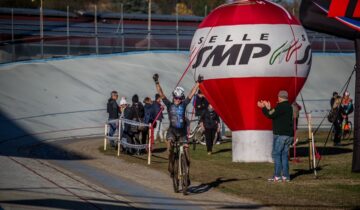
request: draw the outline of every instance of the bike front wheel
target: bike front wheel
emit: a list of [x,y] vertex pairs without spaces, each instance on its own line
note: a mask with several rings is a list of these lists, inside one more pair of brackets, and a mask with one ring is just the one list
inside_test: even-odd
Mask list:
[[176,155],[173,161],[173,178],[172,176],[173,184],[174,192],[177,193],[179,192],[179,169],[178,171],[179,167],[179,162],[177,157]]
[[181,179],[182,189],[183,195],[187,195],[188,188],[189,184],[189,171],[187,159],[185,154],[182,154],[181,157],[181,170],[182,174]]

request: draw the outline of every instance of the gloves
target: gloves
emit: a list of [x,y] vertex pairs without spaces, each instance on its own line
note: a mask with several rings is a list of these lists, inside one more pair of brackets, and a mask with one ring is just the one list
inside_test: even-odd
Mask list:
[[204,81],[204,77],[203,76],[199,74],[198,77],[198,78],[197,82],[200,83]]
[[154,82],[157,84],[159,83],[158,78],[159,80],[159,75],[158,74],[154,74],[153,77]]

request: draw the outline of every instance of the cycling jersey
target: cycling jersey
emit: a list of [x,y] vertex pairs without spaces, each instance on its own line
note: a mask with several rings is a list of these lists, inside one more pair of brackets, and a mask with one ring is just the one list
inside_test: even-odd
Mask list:
[[169,99],[165,98],[164,97],[163,102],[167,108],[170,123],[170,127],[172,128],[179,129],[186,129],[186,108],[188,104],[189,104],[191,100],[188,98],[184,99],[179,105],[176,105],[168,100]]

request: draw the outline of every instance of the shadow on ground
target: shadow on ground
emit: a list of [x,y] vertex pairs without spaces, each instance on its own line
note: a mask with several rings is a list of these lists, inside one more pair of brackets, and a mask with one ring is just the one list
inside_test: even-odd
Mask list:
[[217,151],[213,152],[213,154],[223,153],[230,152],[233,150],[230,148],[226,148],[228,149],[221,149]]
[[193,186],[188,189],[188,191],[192,194],[198,194],[206,192],[214,188],[216,188],[220,186],[222,184],[228,182],[233,182],[238,181],[240,180],[235,178],[229,179],[223,179],[223,177],[220,177],[215,180],[211,182],[205,183],[203,183],[197,186]]
[[[350,153],[354,150],[347,148],[338,147],[334,147],[328,146],[330,147],[326,147],[320,146],[322,147],[316,147],[318,152],[321,154],[319,155],[337,155],[346,153]],[[297,147],[296,150],[296,156],[299,157],[308,157],[309,155],[309,148],[307,147]],[[290,151],[290,156],[291,158],[294,154],[293,148],[291,148]]]
[[79,209],[118,209],[122,210],[133,209],[152,209],[150,208],[136,208],[127,205],[127,202],[117,201],[116,200],[116,204],[113,200],[98,200],[96,203],[92,200],[83,200],[86,202],[77,201],[73,200],[57,199],[53,198],[55,199],[39,199],[17,200],[9,200],[1,201],[1,203],[34,207],[35,206],[45,208],[54,208],[74,210]]
[[61,160],[75,160],[88,159],[90,158],[79,154],[69,152],[57,146],[51,144],[33,135],[27,130],[8,117],[5,113],[0,110],[0,155],[3,156],[21,157],[32,158],[44,159]]

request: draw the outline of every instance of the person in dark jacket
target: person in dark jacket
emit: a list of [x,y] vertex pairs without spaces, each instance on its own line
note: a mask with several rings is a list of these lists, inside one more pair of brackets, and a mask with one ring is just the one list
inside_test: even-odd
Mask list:
[[[144,121],[142,121],[146,124],[149,124],[154,122],[155,118],[157,113],[156,112],[155,106],[152,101],[151,98],[147,97],[146,97],[143,102],[144,104]],[[149,129],[147,128],[142,131],[142,144],[146,144],[146,141],[148,137]]]
[[341,105],[342,101],[341,96],[337,96],[334,101],[333,103],[332,112],[334,115],[333,120],[334,138],[334,146],[338,146],[342,145],[340,143],[342,135],[342,124],[344,119],[343,116],[344,110],[342,106]]
[[[144,116],[144,108],[141,102],[139,102],[139,98],[137,94],[135,94],[132,98],[132,104],[130,108],[130,112],[128,117],[132,120],[135,121],[139,122],[143,122]],[[130,133],[132,134],[133,138],[133,143],[138,144],[142,143],[141,142],[140,139],[140,135],[141,131],[139,130],[139,126],[131,125]]]
[[[117,121],[115,122],[114,120],[118,120],[120,115],[120,108],[117,102],[118,96],[118,95],[117,91],[113,91],[111,92],[111,96],[108,100],[107,105],[107,111],[109,115],[108,118],[109,121],[113,121],[114,122],[109,122],[109,129],[108,136],[113,136],[118,126],[118,122]],[[111,141],[109,142],[112,143]],[[110,144],[112,145],[114,144]]]
[[209,104],[207,100],[200,90],[199,89],[195,99],[195,116],[200,118],[207,109]]
[[290,181],[288,155],[289,148],[293,141],[294,132],[293,121],[293,112],[291,104],[288,101],[288,94],[286,90],[281,90],[278,95],[278,103],[276,107],[272,109],[269,101],[260,101],[256,104],[262,109],[263,114],[268,118],[272,120],[272,124],[274,137],[272,154],[274,161],[274,176],[268,180],[271,181]]
[[333,108],[335,100],[336,100],[339,95],[337,92],[333,92],[332,98],[330,100],[330,107]]
[[219,117],[211,105],[210,103],[208,106],[208,107],[203,113],[200,119],[201,125],[204,130],[205,130],[205,136],[207,149],[208,155],[211,155],[212,154],[212,150],[213,144],[217,139],[217,134],[219,130],[220,126],[220,121]]
[[[132,113],[131,108],[124,97],[120,100],[121,118],[123,118],[128,120],[132,120]],[[135,143],[134,138],[135,140],[135,135],[132,131],[132,127],[130,124],[124,123],[123,129],[122,138],[125,138],[127,143],[133,144]],[[129,154],[134,154],[135,151],[133,149],[124,147],[126,148],[123,148],[123,151],[125,151]]]

